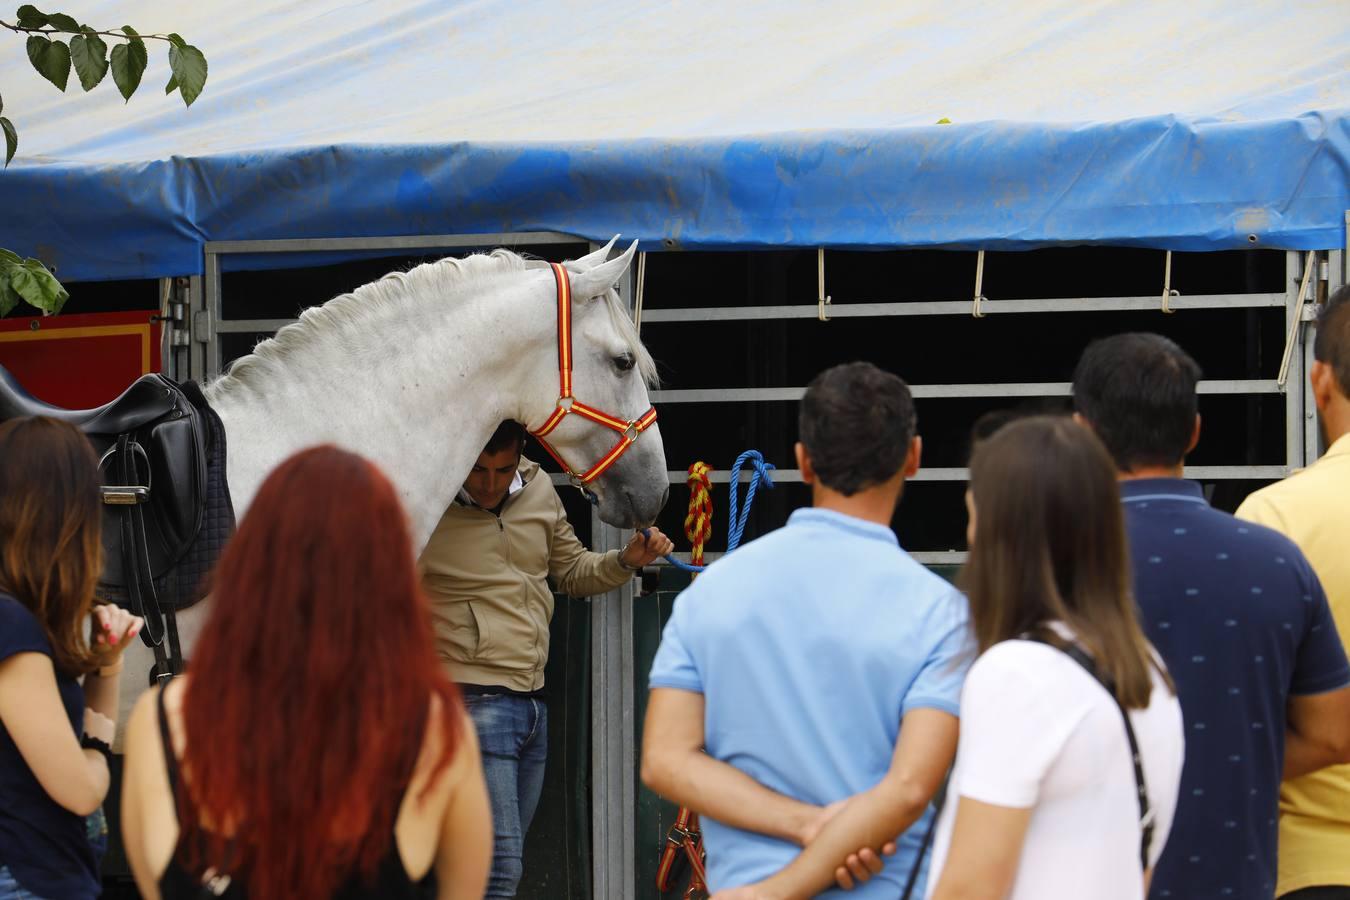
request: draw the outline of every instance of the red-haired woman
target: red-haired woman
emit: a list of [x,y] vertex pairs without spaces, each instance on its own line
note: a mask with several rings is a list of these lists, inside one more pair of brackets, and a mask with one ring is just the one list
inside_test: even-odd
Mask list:
[[[113,737],[121,653],[139,629],[141,620],[113,606],[93,606],[95,586],[101,569],[101,510],[97,461],[86,438],[70,425],[48,418],[24,418],[0,424],[0,642],[0,899],[84,900],[100,895],[95,853],[86,830],[86,817],[98,810],[110,785],[107,757]],[[95,637],[92,642],[85,636],[92,608]]]
[[491,824],[476,741],[456,689],[439,667],[403,510],[390,482],[362,457],[325,445],[295,454],[268,477],[222,556],[213,580],[213,612],[197,644],[187,675],[142,698],[129,718],[122,822],[128,858],[142,896],[148,900],[217,896],[270,900],[297,898],[481,897],[491,856]]

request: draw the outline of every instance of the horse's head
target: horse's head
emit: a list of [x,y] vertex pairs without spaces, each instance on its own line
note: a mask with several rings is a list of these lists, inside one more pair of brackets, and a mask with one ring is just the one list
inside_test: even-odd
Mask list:
[[[571,293],[572,401],[558,401],[560,382],[556,356],[549,353],[544,379],[543,395],[529,400],[528,427],[541,432],[543,440],[576,476],[583,476],[607,459],[623,441],[625,433],[634,439],[611,464],[585,486],[597,499],[601,520],[624,529],[653,523],[668,495],[666,462],[659,429],[654,422],[639,430],[631,426],[652,409],[647,388],[656,379],[655,363],[640,341],[635,327],[620,301],[614,287],[630,265],[637,243],[614,260],[606,260],[613,241],[603,249],[566,265]],[[556,298],[555,276],[548,270],[549,291]],[[570,411],[551,423],[559,407]]]

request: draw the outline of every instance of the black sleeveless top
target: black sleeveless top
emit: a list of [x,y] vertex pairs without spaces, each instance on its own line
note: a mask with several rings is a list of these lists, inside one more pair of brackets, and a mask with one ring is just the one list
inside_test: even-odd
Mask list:
[[[356,873],[341,881],[331,900],[429,900],[437,895],[434,865],[420,881],[414,882],[407,873],[399,853],[391,821],[389,847],[377,868],[373,880],[365,881]],[[236,871],[234,878],[212,872],[190,871],[183,863],[184,839],[182,830],[174,855],[158,881],[162,900],[198,900],[219,896],[228,900],[247,900],[246,881]],[[194,814],[188,792],[179,790],[180,774],[179,763],[174,752],[161,688],[158,697],[158,719],[169,784],[174,797],[176,815],[180,824],[190,820]]]

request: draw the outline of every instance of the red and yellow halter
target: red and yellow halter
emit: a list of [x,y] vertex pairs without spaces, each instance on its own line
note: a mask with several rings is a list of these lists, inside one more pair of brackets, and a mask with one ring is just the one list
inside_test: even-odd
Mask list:
[[[569,276],[561,264],[551,263],[557,286],[557,323],[560,390],[556,408],[544,424],[537,430],[531,432],[541,445],[559,464],[576,486],[583,489],[610,468],[647,428],[656,422],[657,414],[652,406],[638,419],[626,421],[586,405],[575,399],[572,388],[571,294]],[[613,447],[595,464],[580,474],[545,440],[545,436],[551,433],[570,411],[618,433],[620,437]]]

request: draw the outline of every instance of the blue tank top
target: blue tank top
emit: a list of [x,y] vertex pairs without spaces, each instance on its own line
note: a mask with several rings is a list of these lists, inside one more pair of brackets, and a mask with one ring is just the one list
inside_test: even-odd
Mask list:
[[[92,900],[101,894],[94,851],[87,836],[85,818],[65,809],[49,797],[25,761],[3,721],[0,721],[0,864],[7,867],[23,889],[49,900]],[[0,662],[20,653],[33,652],[53,657],[52,647],[39,621],[24,605],[10,595],[0,593]],[[83,735],[84,693],[76,679],[57,670],[56,679],[60,696],[76,738]]]

